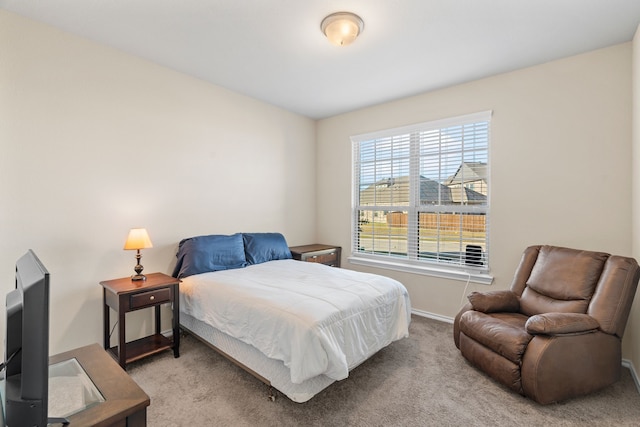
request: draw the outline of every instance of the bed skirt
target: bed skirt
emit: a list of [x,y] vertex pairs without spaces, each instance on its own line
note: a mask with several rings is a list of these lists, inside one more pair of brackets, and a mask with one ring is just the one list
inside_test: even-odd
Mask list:
[[262,381],[270,385],[281,392],[294,402],[302,403],[307,401],[334,382],[334,380],[324,375],[320,375],[309,379],[297,385],[291,382],[291,375],[289,370],[282,361],[269,358],[254,347],[238,340],[187,314],[180,312],[180,319],[181,326],[231,359]]

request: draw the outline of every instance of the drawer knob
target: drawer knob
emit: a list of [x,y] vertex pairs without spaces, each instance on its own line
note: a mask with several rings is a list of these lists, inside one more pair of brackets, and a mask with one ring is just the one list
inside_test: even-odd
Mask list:
[[151,297],[150,295],[150,300],[154,300],[155,298],[155,297],[153,294]]

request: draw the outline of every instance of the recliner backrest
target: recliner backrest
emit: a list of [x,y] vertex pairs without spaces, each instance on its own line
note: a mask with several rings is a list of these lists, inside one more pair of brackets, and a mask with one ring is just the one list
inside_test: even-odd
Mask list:
[[604,332],[622,337],[637,285],[640,272],[637,262],[632,258],[614,256],[604,253],[549,246],[531,246],[525,250],[510,289],[520,297],[520,312],[529,316],[542,313],[557,312],[587,313],[596,319]]
[[541,246],[536,261],[526,282],[526,286],[522,293],[520,303],[520,311],[524,314],[529,316],[542,313],[556,312],[577,313],[586,313],[590,301],[609,255],[605,253],[584,251],[550,246]]

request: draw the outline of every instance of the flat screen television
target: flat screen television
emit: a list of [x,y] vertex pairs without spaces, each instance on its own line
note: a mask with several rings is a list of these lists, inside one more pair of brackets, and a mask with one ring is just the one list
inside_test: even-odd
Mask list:
[[6,321],[5,360],[3,364],[5,371],[5,388],[3,399],[5,420],[7,427],[34,426],[46,426],[48,422],[49,322],[49,273],[33,251],[30,250],[16,261],[15,288],[6,295]]

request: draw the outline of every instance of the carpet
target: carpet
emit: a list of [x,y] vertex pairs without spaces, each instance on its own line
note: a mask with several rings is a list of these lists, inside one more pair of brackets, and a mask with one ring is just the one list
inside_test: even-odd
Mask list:
[[628,368],[623,368],[622,380],[599,392],[557,404],[542,406],[508,390],[468,364],[453,344],[452,325],[413,315],[409,337],[387,346],[351,372],[349,378],[333,384],[306,403],[295,403],[279,392],[275,401],[269,400],[267,386],[191,336],[185,335],[181,341],[181,356],[176,360],[170,351],[128,365],[128,373],[152,399],[148,411],[148,425],[152,427],[179,426],[485,426],[640,426],[640,396]]

